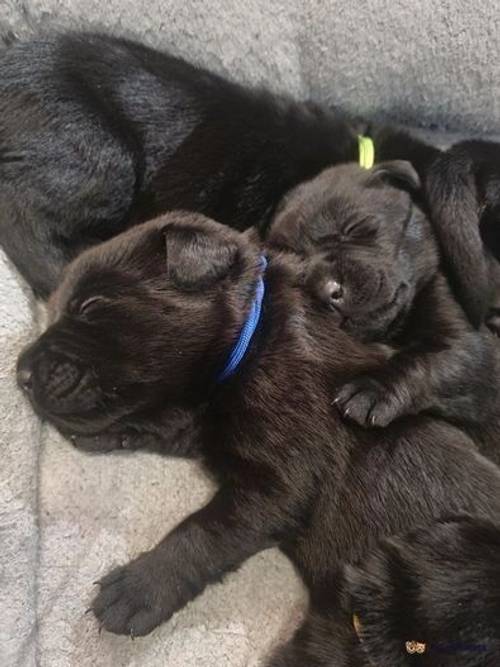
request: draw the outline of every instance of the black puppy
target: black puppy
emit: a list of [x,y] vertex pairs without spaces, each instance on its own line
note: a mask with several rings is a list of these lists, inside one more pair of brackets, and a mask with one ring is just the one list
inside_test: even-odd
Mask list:
[[331,321],[361,340],[383,342],[395,348],[393,356],[374,373],[364,374],[345,385],[335,399],[344,415],[364,426],[385,426],[399,416],[430,410],[444,417],[472,424],[484,423],[498,406],[498,352],[493,336],[474,328],[456,302],[441,269],[437,241],[425,212],[414,200],[420,189],[419,177],[408,161],[382,162],[369,171],[354,165],[346,165],[328,169],[311,181],[300,185],[285,197],[270,228],[268,243],[273,247],[291,251],[306,260],[305,284],[322,307],[331,313]]
[[[290,188],[335,163],[358,159],[357,131],[336,113],[309,103],[299,103],[262,91],[245,88],[169,55],[123,39],[96,34],[67,34],[16,44],[0,53],[0,244],[37,293],[44,298],[54,288],[64,265],[84,248],[108,238],[137,223],[174,208],[200,211],[240,230],[255,224],[264,230],[278,201]],[[424,168],[436,151],[398,130],[375,129],[378,155],[398,158],[400,153]]]
[[[344,579],[344,566],[349,563],[361,577],[379,540],[417,528],[437,535],[430,556],[440,562],[439,519],[446,513],[467,513],[487,521],[497,519],[500,509],[500,471],[475,451],[471,440],[451,425],[421,416],[373,432],[344,422],[330,400],[335,388],[362,372],[373,372],[385,359],[384,349],[359,342],[336,326],[329,310],[321,309],[302,286],[302,264],[295,256],[268,251],[266,267],[259,247],[250,238],[194,214],[172,214],[133,229],[81,255],[68,269],[51,302],[52,326],[19,358],[19,376],[38,411],[61,428],[80,434],[103,433],[136,432],[135,446],[139,446],[142,432],[149,447],[153,421],[164,453],[200,454],[220,482],[220,489],[204,508],[190,516],[153,549],[105,577],[92,607],[101,625],[116,634],[145,635],[196,596],[258,551],[277,544],[293,560],[311,591],[311,609],[304,625],[288,646],[268,663],[274,667],[366,666],[372,663],[372,614],[352,572]],[[484,597],[498,588],[500,569],[496,552],[467,542],[455,557],[459,561],[469,548],[485,558],[481,590],[462,590],[451,559],[449,581],[440,589],[424,571],[415,582],[399,577],[397,589],[386,591],[392,600],[388,615],[391,662],[378,663],[381,667],[410,664],[406,641],[434,642],[448,637],[446,622],[431,623],[424,605],[405,621],[393,617],[413,585],[432,586],[442,608],[451,608],[456,600],[474,604],[474,610],[459,617],[453,631],[483,640],[486,648],[480,658],[500,659],[497,631],[500,614],[500,599]],[[170,410],[199,410],[197,434],[179,444],[158,426]],[[453,662],[427,662],[431,665],[484,665],[453,655]],[[353,612],[359,619],[361,644],[352,625]],[[380,602],[374,599],[372,613],[378,613]]]

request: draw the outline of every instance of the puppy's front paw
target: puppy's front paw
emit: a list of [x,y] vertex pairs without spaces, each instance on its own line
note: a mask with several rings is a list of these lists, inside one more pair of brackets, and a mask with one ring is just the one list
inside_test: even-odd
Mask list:
[[101,627],[113,633],[127,635],[132,637],[145,635],[149,633],[160,624],[165,621],[176,611],[177,607],[168,604],[165,600],[161,570],[156,566],[154,558],[149,554],[145,554],[125,566],[114,569],[106,576],[98,582],[100,590],[91,607]]
[[334,401],[343,416],[364,427],[385,427],[398,417],[409,411],[401,399],[393,392],[389,390],[380,382],[370,377],[362,376],[343,386],[338,393]]

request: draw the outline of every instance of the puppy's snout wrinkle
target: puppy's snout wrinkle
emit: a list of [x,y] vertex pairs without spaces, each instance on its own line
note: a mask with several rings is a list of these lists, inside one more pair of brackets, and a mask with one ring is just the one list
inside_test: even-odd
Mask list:
[[70,359],[64,356],[48,352],[32,351],[20,358],[17,369],[17,382],[21,389],[29,396],[33,398],[35,394],[42,392],[45,398],[60,399],[70,394],[78,385],[82,378],[82,370]]
[[77,366],[70,361],[65,359],[52,358],[43,361],[39,372],[43,379],[46,391],[54,398],[60,398],[70,393],[79,383],[82,377],[82,372]]

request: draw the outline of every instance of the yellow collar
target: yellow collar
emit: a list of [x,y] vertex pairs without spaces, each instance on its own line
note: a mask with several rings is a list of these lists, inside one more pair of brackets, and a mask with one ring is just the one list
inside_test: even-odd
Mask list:
[[359,165],[363,168],[367,169],[371,169],[375,162],[375,149],[373,141],[370,137],[360,135],[358,136],[359,154]]

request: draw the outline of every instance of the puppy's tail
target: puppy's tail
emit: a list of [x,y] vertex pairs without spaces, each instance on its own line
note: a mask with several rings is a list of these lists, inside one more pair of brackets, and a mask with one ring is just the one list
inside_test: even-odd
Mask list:
[[491,287],[489,279],[489,266],[480,232],[480,218],[481,208],[474,170],[474,163],[466,148],[458,145],[441,155],[432,163],[425,180],[425,187],[430,215],[440,244],[444,266],[457,299],[474,326],[479,327],[484,320],[491,297]]
[[362,646],[374,666],[397,667],[412,665],[431,667],[498,667],[500,663],[500,528],[487,521],[468,517],[460,517],[438,522],[430,527],[386,540],[363,564],[346,569],[347,587],[352,604],[353,620]]

